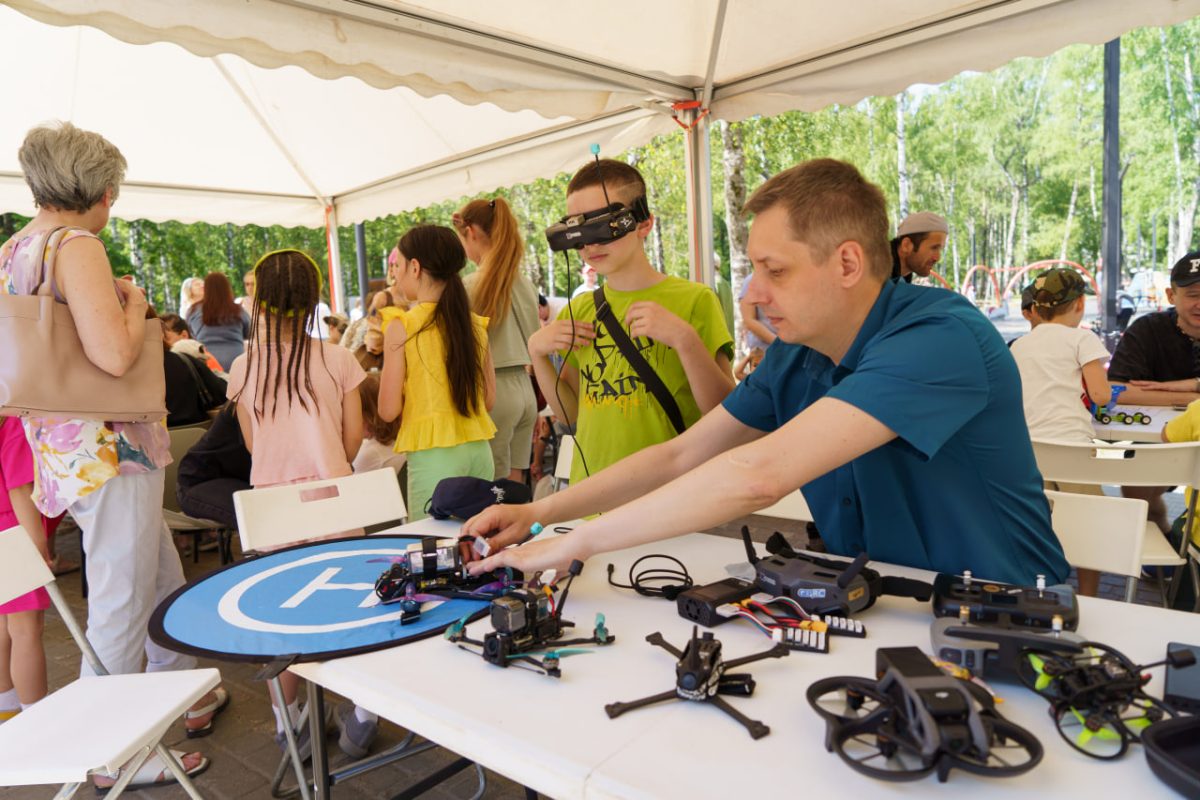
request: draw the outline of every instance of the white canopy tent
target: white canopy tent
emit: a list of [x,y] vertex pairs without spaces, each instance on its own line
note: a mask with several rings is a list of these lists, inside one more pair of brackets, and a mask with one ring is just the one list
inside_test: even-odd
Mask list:
[[[1019,56],[1042,56],[1073,42],[1103,43],[1136,26],[1173,24],[1200,13],[1200,0],[857,0],[850,5],[811,0],[661,0],[583,5],[543,0],[393,2],[374,0],[5,0],[21,14],[0,7],[0,66],[8,76],[29,76],[8,86],[0,138],[0,210],[31,211],[14,152],[27,127],[54,117],[104,132],[131,161],[119,208],[125,218],[296,225],[344,224],[574,169],[587,157],[591,142],[612,154],[676,128],[673,114],[688,130],[689,196],[696,276],[711,280],[711,217],[707,149],[707,120],[808,109],[896,92],[915,83],[942,81],[966,69],[988,70]],[[699,110],[672,110],[683,101],[699,102]],[[331,266],[337,274],[336,238],[331,236]],[[334,302],[340,304],[340,280],[334,280]]]

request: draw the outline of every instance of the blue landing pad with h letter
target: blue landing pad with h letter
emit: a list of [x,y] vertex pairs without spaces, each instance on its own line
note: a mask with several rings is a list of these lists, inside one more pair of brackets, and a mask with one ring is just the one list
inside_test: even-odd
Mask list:
[[149,624],[150,636],[156,643],[175,651],[222,660],[265,661],[292,655],[297,662],[322,660],[371,651],[437,635],[466,614],[475,619],[487,613],[488,600],[456,599],[424,604],[420,618],[402,626],[400,603],[380,604],[374,590],[375,581],[408,546],[422,540],[418,537],[380,535],[304,544],[232,564],[180,588],[157,607]]

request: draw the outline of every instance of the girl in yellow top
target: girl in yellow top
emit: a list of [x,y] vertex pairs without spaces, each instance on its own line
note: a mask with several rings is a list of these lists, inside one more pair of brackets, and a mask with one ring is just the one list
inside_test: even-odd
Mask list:
[[397,286],[414,305],[408,310],[387,307],[381,311],[384,335],[384,360],[378,404],[378,416],[387,422],[400,416],[400,429],[394,450],[408,454],[408,504],[411,521],[424,518],[435,485],[446,477],[470,476],[492,480],[494,468],[489,442],[496,430],[488,414],[495,400],[495,375],[487,337],[487,319],[472,313],[460,274],[467,257],[457,234],[447,226],[421,225],[406,232],[393,252],[398,266]]

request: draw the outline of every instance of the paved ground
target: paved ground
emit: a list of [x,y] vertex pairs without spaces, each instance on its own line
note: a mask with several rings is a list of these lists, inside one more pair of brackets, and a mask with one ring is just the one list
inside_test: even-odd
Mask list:
[[[180,749],[201,751],[211,758],[214,766],[195,780],[204,797],[222,800],[237,798],[269,798],[271,781],[279,762],[280,753],[273,740],[274,724],[264,684],[253,680],[256,666],[201,662],[203,666],[219,666],[232,703],[218,721],[210,738],[188,741],[179,722],[172,728],[165,741]],[[362,776],[336,787],[336,797],[349,800],[390,798],[406,786],[454,760],[454,756],[440,748]],[[48,612],[45,641],[51,691],[66,684],[78,675],[79,654],[56,613]],[[737,537],[742,524],[748,524],[756,541],[762,541],[775,530],[799,534],[798,523],[755,516],[713,529],[712,533]],[[475,773],[470,769],[422,796],[441,799],[469,797],[475,790]],[[79,573],[72,573],[58,582],[80,621],[86,617],[86,601],[81,597]],[[489,771],[486,798],[524,798],[522,787]],[[51,797],[53,792],[48,786],[0,790],[2,800],[31,800]],[[187,795],[176,786],[126,793],[128,797],[150,800],[182,800]],[[216,552],[204,552],[197,565],[186,557],[183,564],[190,579],[219,566]],[[375,752],[402,739],[404,731],[384,721]],[[68,558],[78,560],[77,536],[70,530],[59,535],[59,551]],[[1123,597],[1124,580],[1107,575],[1102,581],[1102,594],[1114,600]],[[1143,582],[1137,602],[1158,604],[1158,596],[1154,587]],[[334,768],[346,760],[331,739],[331,758]],[[1173,513],[1183,504],[1180,494],[1169,499]],[[86,788],[80,797],[92,795]]]

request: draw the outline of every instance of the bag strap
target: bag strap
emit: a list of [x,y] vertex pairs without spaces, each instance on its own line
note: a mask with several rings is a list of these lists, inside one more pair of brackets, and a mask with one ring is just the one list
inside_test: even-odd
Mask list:
[[55,285],[55,269],[59,250],[62,240],[71,229],[65,226],[60,226],[45,233],[40,242],[39,247],[42,254],[41,275],[41,282],[35,292],[36,296],[53,296]]
[[206,412],[217,404],[202,377],[197,366],[192,357],[184,353],[171,353],[183,361],[187,368],[191,373],[198,388],[198,395],[203,407]]
[[599,287],[593,291],[593,300],[596,310],[597,319],[604,323],[608,332],[619,350],[642,381],[646,388],[655,398],[666,414],[677,434],[683,433],[686,427],[678,404],[667,388],[663,381],[641,354],[615,316],[605,297],[603,287]]

